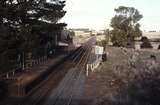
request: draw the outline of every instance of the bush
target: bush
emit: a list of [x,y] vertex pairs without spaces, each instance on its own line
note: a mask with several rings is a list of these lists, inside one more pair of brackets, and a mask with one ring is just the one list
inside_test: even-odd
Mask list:
[[142,37],[141,41],[142,41],[141,47],[142,49],[145,48],[153,48],[153,47],[149,41],[147,37]]
[[159,44],[158,49],[160,49],[160,45]]

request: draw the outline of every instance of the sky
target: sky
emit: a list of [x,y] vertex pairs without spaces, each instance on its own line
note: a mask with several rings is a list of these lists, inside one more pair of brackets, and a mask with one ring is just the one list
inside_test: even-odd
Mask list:
[[98,30],[107,29],[105,28],[110,28],[110,23],[111,19],[115,14],[114,9],[119,7],[120,6],[125,6],[134,7],[139,10],[139,11],[143,16],[144,17],[140,20],[141,28],[144,32],[144,30],[149,31],[154,31],[152,30],[160,31],[160,0],[66,0],[66,7],[64,8],[67,12],[65,16],[61,21],[66,23],[68,24],[67,28],[88,28]]

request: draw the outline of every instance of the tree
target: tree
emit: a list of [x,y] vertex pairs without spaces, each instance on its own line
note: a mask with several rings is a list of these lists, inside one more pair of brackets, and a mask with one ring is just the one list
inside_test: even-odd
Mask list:
[[158,50],[160,50],[160,44],[158,47]]
[[121,6],[116,9],[115,8],[116,15],[111,19],[111,23],[110,26],[114,29],[111,32],[112,36],[111,39],[114,46],[123,46],[125,47],[129,45],[130,46],[131,46],[135,43],[134,42],[135,37],[139,37],[143,34],[142,33],[140,29],[140,24],[138,23],[143,16],[140,14],[138,10],[133,7],[129,7]]
[[110,40],[110,30],[109,29],[105,29],[104,33],[105,37],[105,41],[107,44]]
[[141,46],[142,50],[144,48],[153,48],[153,47],[149,41],[147,37],[142,37],[141,39],[142,43]]
[[[60,33],[63,28],[67,24],[63,23],[58,23],[61,18],[65,15],[66,11],[63,10],[63,9],[65,5],[65,1],[57,0],[52,0],[48,3],[47,0],[0,0],[0,30],[0,42],[1,40],[0,47],[0,64],[4,63],[6,65],[8,61],[8,65],[13,65],[9,62],[17,58],[18,53],[26,53],[31,52],[35,49],[41,48],[47,46],[48,43],[51,43],[51,46],[53,46],[55,42],[55,35],[60,35]],[[8,66],[0,65],[0,68],[4,67]],[[3,60],[4,58],[6,61],[5,63]],[[43,52],[45,51],[40,50],[39,51]],[[41,53],[39,52],[38,52],[37,55]],[[13,62],[16,63],[16,61]]]
[[75,37],[75,32],[73,30],[69,30],[70,35],[72,38]]

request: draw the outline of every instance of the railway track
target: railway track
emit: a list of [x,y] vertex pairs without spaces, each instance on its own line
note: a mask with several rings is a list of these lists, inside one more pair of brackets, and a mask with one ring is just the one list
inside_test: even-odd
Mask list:
[[[77,100],[78,101],[79,94],[77,94],[77,92],[78,90],[80,94],[81,89],[79,88],[82,83],[84,83],[83,80],[85,79],[82,79],[84,75],[85,64],[86,64],[88,59],[90,55],[90,52],[92,48],[89,44],[88,42],[86,47],[86,45],[83,45],[83,48],[84,52],[80,57],[79,61],[76,65],[71,71],[60,85],[58,89],[55,94],[52,95],[54,96],[50,96],[51,98],[48,102],[43,105],[76,105],[78,104]],[[77,58],[76,56],[75,58]]]
[[69,79],[70,80],[64,83],[68,83],[68,87],[66,87],[66,84],[63,84],[63,87],[65,90],[62,89],[61,92],[63,93],[60,93],[58,98],[56,99],[58,100],[54,100],[54,103],[51,102],[45,105],[52,105],[50,104],[55,105],[65,105],[63,104],[68,105],[70,105],[74,99],[74,97],[73,97],[77,90],[78,89],[74,87],[80,86],[79,85],[79,82],[77,82],[81,80],[81,76],[83,75],[84,71],[80,69],[80,65],[82,69],[83,67],[82,62],[83,64],[85,60],[83,60],[87,58],[87,54],[85,54],[87,53],[83,54],[82,58],[80,60],[78,65],[77,63],[77,67],[73,68],[73,72],[74,72],[72,76],[68,76]]
[[[80,94],[74,94],[77,93],[79,91],[80,92],[81,90],[80,87],[78,91],[78,87],[83,83],[83,79],[82,79],[84,75],[85,64],[86,64],[90,55],[89,51],[88,53],[87,51],[86,56],[84,56],[84,58],[81,63],[80,66],[81,64],[81,68],[78,70],[80,71],[76,81],[74,85],[75,85],[73,91],[72,90],[67,104],[65,105],[78,105],[79,104],[78,100],[79,102],[79,97],[81,96],[77,96]],[[91,50],[91,48],[87,48],[90,50]]]
[[[73,105],[74,100],[74,97],[73,97],[77,89],[72,87],[78,87],[79,83],[80,79],[81,81],[81,76],[84,72],[85,64],[86,64],[90,54],[92,48],[93,42],[94,39],[91,38],[90,40],[77,49],[74,53],[74,54],[69,57],[69,60],[67,60],[57,68],[44,80],[34,89],[34,92],[28,96],[23,100],[18,103],[12,105]],[[67,79],[66,77],[59,85],[60,86],[59,90],[56,90],[58,94],[54,95],[54,99],[49,100],[48,102],[44,104],[44,103],[42,104],[42,102],[55,87],[55,86],[52,85],[55,83],[56,78],[62,78],[66,75]],[[67,99],[63,101],[62,100],[62,99]],[[68,85],[68,87],[64,87],[67,85]],[[74,85],[74,86],[72,85],[73,83]],[[71,91],[66,91],[69,90]],[[70,73],[67,73],[68,72]]]

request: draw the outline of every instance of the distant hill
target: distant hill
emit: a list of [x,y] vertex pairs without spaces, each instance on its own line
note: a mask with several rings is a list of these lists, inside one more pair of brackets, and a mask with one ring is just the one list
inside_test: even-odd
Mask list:
[[149,40],[154,40],[152,41],[160,40],[160,32],[143,32],[142,36],[146,36]]

